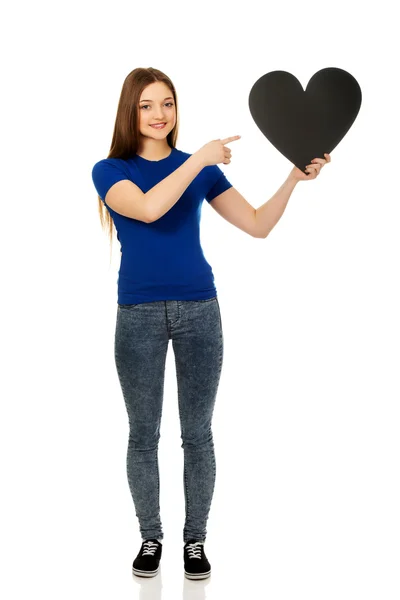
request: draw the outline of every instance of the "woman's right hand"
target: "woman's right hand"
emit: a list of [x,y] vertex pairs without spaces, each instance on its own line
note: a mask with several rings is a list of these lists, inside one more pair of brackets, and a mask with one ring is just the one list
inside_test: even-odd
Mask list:
[[230,137],[223,139],[219,139],[209,142],[199,149],[195,154],[199,156],[204,166],[216,165],[217,163],[230,164],[231,150],[225,147],[225,145],[240,138],[242,136],[238,135],[236,136]]

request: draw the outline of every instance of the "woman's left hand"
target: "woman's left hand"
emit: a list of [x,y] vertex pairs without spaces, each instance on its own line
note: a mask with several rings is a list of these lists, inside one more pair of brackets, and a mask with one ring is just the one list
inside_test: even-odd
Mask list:
[[324,165],[331,162],[331,158],[329,154],[325,153],[325,159],[316,158],[311,161],[311,164],[306,167],[307,174],[306,174],[295,166],[292,170],[289,177],[296,181],[306,181],[315,179],[319,174]]

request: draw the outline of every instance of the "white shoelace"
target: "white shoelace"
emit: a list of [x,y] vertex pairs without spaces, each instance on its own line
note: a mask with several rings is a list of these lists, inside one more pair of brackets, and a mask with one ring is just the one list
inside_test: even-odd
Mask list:
[[144,543],[144,549],[142,553],[142,556],[147,555],[154,555],[155,551],[157,550],[158,544],[155,543],[150,541],[148,541]]
[[186,545],[186,548],[190,558],[197,558],[201,559],[201,548],[198,546],[202,546],[204,544],[201,542],[197,542]]

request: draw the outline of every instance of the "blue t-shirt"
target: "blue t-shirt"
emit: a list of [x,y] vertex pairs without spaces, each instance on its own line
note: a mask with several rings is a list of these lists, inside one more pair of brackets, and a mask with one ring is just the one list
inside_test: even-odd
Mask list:
[[129,159],[109,158],[101,160],[95,164],[92,170],[92,179],[97,192],[107,208],[114,222],[122,252],[121,260],[118,276],[118,304],[135,304],[163,300],[195,300],[208,299],[217,295],[212,268],[205,258],[200,241],[200,222],[202,205],[204,198],[209,202],[232,186],[218,165],[205,166],[192,181],[177,202],[160,218],[150,223],[123,216],[111,209],[105,201],[105,196],[112,185],[121,180],[127,179],[132,181],[145,193],[182,165],[191,155],[172,147],[171,155],[158,161],[150,161],[135,154]]

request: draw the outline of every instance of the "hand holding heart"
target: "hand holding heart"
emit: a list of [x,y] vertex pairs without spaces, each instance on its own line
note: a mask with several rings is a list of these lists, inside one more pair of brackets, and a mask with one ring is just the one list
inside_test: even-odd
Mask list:
[[317,158],[313,159],[310,165],[307,165],[305,170],[309,173],[306,174],[295,166],[290,173],[289,178],[296,181],[303,181],[312,180],[316,178],[325,164],[331,162],[331,158],[329,154],[325,153],[325,159]]

